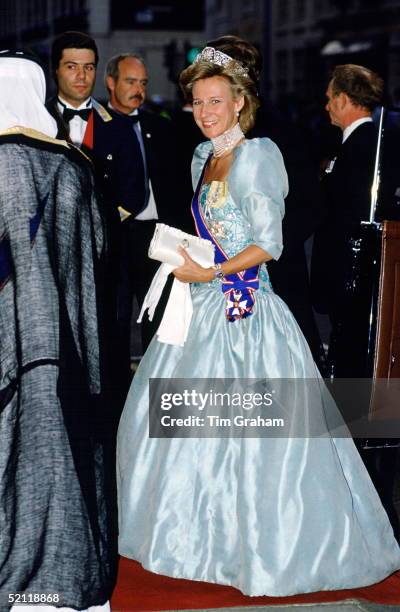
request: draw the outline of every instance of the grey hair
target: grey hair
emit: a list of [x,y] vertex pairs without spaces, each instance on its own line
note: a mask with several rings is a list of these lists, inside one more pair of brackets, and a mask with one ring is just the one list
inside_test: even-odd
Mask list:
[[104,76],[104,82],[107,89],[109,91],[107,84],[107,77],[111,77],[115,80],[117,80],[119,76],[119,63],[125,59],[130,58],[135,59],[143,64],[143,66],[146,66],[143,58],[139,54],[131,52],[127,52],[125,53],[117,54],[110,58],[110,59],[107,63]]

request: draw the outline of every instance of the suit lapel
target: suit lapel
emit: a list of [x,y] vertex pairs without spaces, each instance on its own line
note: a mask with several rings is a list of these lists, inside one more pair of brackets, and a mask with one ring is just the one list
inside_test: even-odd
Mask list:
[[47,104],[47,107],[50,113],[54,118],[56,120],[58,131],[57,137],[60,139],[70,141],[69,134],[69,127],[67,123],[63,119],[62,114],[59,110],[57,102],[57,97],[52,97]]

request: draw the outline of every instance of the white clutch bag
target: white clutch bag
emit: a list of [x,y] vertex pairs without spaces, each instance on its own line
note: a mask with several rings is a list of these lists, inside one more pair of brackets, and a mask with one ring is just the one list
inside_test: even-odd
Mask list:
[[150,244],[148,255],[152,259],[178,267],[184,264],[183,258],[178,251],[179,247],[183,248],[187,251],[191,258],[203,267],[211,267],[214,263],[214,246],[211,241],[186,233],[176,228],[161,223],[157,223],[154,235]]
[[[150,245],[148,254],[150,258],[160,261],[162,264],[154,277],[148,292],[144,300],[138,321],[140,323],[146,310],[151,321],[159,301],[168,276],[173,270],[183,264],[184,260],[178,251],[179,247],[183,247],[194,260],[203,267],[211,267],[214,263],[214,246],[211,241],[188,234],[178,229],[157,222],[154,235]],[[189,284],[180,282],[175,277],[161,323],[156,333],[158,341],[169,344],[183,346],[188,334],[193,310]]]

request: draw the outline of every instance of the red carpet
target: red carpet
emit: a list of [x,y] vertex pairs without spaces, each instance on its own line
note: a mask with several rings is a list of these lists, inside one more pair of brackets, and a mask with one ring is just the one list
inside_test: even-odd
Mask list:
[[380,604],[395,605],[400,603],[400,572],[375,585],[360,589],[325,592],[281,598],[261,597],[246,597],[234,588],[223,586],[165,577],[151,573],[143,569],[137,562],[121,558],[119,567],[118,580],[111,602],[112,612],[121,612],[156,611],[168,610],[258,606],[334,602],[350,599],[361,599]]

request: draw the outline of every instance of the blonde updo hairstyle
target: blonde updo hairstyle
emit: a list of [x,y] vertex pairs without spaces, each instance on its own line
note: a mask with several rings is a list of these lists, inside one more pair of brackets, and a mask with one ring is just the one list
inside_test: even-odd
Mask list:
[[[179,83],[186,100],[193,102],[193,86],[197,81],[217,76],[223,77],[229,81],[234,99],[244,96],[244,104],[239,116],[239,124],[245,134],[255,125],[256,111],[260,104],[258,96],[257,86],[261,67],[261,56],[255,47],[238,37],[228,35],[206,43],[206,47],[212,47],[232,57],[233,61],[226,65],[222,66],[203,60],[193,63],[181,72]],[[239,74],[234,70],[239,66],[245,69],[247,75]]]

